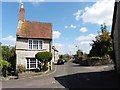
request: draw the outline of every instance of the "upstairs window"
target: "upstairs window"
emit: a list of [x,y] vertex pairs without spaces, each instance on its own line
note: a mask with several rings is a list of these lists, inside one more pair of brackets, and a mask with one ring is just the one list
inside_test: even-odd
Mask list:
[[43,41],[41,40],[28,40],[29,45],[29,49],[35,50],[39,50],[42,49],[43,45]]

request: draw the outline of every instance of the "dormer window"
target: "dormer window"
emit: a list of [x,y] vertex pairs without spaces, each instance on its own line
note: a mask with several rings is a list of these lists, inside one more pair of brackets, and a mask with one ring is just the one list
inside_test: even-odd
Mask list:
[[28,40],[28,44],[29,44],[28,48],[32,50],[41,50],[43,47],[43,41],[41,40]]

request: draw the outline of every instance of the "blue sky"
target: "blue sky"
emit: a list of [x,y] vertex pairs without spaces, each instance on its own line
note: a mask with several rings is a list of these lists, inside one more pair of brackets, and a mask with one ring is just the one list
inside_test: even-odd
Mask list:
[[[112,17],[113,12],[114,2],[113,0],[98,0],[95,2],[45,2],[45,0],[42,0],[42,2],[24,2],[25,14],[25,20],[35,21],[42,22],[51,22],[53,27],[53,45],[55,45],[58,49],[60,53],[69,53],[73,54],[75,53],[78,48],[86,52],[88,53],[91,47],[90,48],[89,42],[90,44],[92,39],[93,41],[95,37],[100,29],[100,24],[104,23],[104,21],[107,25],[109,31],[111,31]],[[19,15],[20,1],[18,2],[2,2],[2,44],[5,45],[10,45],[14,46],[15,44],[15,40],[17,27],[18,23]],[[34,0],[30,0],[28,1],[32,1]],[[78,47],[77,49],[77,47],[74,46],[78,46]]]

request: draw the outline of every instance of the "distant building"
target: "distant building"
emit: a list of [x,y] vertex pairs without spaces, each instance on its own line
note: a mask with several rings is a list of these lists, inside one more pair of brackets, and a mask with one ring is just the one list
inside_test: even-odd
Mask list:
[[54,55],[53,54],[54,58],[53,56],[53,62],[57,63],[56,62],[58,61],[59,57],[59,52],[55,47],[54,45],[52,48],[52,52]]
[[114,8],[114,12],[113,19],[112,29],[111,36],[113,39],[114,53],[114,54],[115,60],[114,58],[115,62],[114,60],[115,64],[115,67],[118,73],[120,74],[120,0],[116,0]]
[[[36,22],[29,21],[24,19],[25,11],[23,3],[21,3],[21,5],[19,13],[20,14],[18,24],[18,28],[16,36],[16,69],[17,67],[17,66],[21,64],[25,66],[27,70],[28,69],[34,69],[38,68],[38,61],[39,60],[35,59],[35,55],[36,53],[45,51],[52,52],[52,23]],[[52,62],[54,61],[51,61],[51,65],[52,67]],[[53,56],[54,58],[54,53]]]

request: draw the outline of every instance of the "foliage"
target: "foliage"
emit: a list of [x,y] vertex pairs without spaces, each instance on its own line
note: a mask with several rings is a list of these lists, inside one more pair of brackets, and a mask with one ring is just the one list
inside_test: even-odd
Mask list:
[[67,54],[63,54],[65,55],[59,55],[60,60],[61,59],[65,59],[63,60],[69,61],[71,58],[71,56]]
[[42,62],[48,62],[52,60],[52,53],[48,52],[38,52],[35,56],[35,58],[41,61]]
[[[3,60],[7,61],[11,64],[11,68],[14,68],[15,70],[15,60],[16,56],[15,51],[15,47],[5,46],[1,46],[2,54],[2,56]],[[10,73],[10,70],[9,71]]]
[[76,53],[77,57],[81,57],[83,54],[83,52],[79,49]]
[[112,44],[112,40],[110,36],[110,34],[107,30],[107,28],[105,24],[101,25],[101,32],[96,36],[96,40],[93,40],[93,44],[91,44],[92,48],[90,51],[89,56],[98,56],[102,57],[106,55],[111,55],[111,54],[113,51]]
[[47,71],[48,69],[48,63],[44,63],[43,68],[42,66],[42,71]]
[[18,64],[17,71],[19,73],[21,73],[26,71],[26,69],[24,65],[20,64],[19,66]]
[[76,59],[72,62],[77,63],[78,63],[83,59],[83,55],[84,55],[82,51],[82,50],[79,49],[74,56],[74,59]]
[[1,59],[3,58],[0,58],[0,69],[2,72],[1,71],[2,75],[6,76],[7,74],[8,76],[8,72],[9,73],[7,69],[12,65],[7,61]]

